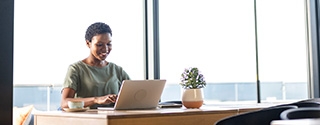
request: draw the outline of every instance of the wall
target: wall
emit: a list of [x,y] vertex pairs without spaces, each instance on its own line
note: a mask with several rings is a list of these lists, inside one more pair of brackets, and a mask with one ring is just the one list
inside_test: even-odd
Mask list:
[[12,113],[13,81],[13,28],[14,4],[14,0],[1,0],[0,3],[0,59],[0,90],[1,94],[0,95],[0,124],[3,125],[11,125],[12,123]]

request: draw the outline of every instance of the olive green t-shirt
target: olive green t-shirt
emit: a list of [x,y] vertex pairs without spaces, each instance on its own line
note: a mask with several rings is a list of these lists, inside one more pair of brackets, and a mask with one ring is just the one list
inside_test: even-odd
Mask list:
[[128,80],[130,79],[128,75],[123,69],[123,68],[111,62],[109,62],[106,66],[102,67],[96,67],[88,65],[81,61],[79,61],[75,63],[70,65],[67,72],[63,86],[63,88],[67,88],[66,87],[74,89],[76,91],[75,98],[83,98],[88,97],[103,96],[109,94],[118,94],[120,88],[123,80]]

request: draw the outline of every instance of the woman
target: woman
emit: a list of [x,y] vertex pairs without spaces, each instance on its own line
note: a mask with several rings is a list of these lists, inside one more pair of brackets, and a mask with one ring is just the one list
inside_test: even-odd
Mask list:
[[112,49],[112,32],[110,27],[104,23],[98,22],[89,26],[86,32],[85,38],[87,47],[91,50],[88,57],[80,61],[74,63],[69,66],[65,79],[63,86],[62,93],[61,104],[61,108],[67,108],[68,106],[67,101],[84,101],[85,107],[96,108],[100,105],[113,106],[111,105],[115,103],[122,81],[130,79],[127,73],[119,66],[111,62],[106,61],[107,56],[109,55]]

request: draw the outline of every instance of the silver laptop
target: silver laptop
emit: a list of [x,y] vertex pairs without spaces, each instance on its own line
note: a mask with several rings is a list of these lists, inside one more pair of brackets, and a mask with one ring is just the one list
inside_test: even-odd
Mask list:
[[120,110],[141,109],[154,109],[158,107],[158,104],[165,86],[166,80],[124,80],[121,87],[115,104],[113,108],[99,107],[97,108],[100,109],[105,109]]

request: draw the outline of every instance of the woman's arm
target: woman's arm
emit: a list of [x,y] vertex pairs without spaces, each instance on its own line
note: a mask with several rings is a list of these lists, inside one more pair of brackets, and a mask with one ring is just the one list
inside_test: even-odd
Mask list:
[[62,90],[61,103],[61,108],[67,108],[68,106],[68,101],[84,101],[84,107],[87,107],[96,104],[106,104],[115,103],[117,96],[116,94],[111,94],[103,96],[97,97],[80,98],[74,98],[75,94],[75,90],[71,88],[65,88]]
[[92,105],[95,104],[95,99],[94,97],[84,98],[74,98],[75,94],[75,90],[71,88],[65,88],[62,90],[61,103],[61,108],[66,108],[68,107],[68,103],[66,102],[71,101],[84,101],[85,105],[84,103],[84,107],[87,107]]

